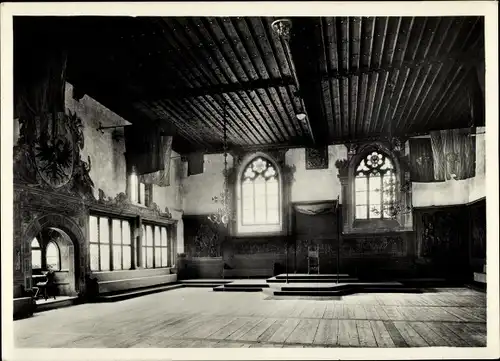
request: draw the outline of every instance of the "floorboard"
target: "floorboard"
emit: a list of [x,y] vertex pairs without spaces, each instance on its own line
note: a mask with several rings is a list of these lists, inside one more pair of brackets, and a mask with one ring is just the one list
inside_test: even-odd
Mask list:
[[210,289],[196,288],[182,288],[114,303],[98,304],[84,304],[38,313],[33,317],[14,322],[15,347],[113,348],[118,347],[171,348],[214,347],[218,348],[275,347],[428,347],[441,346],[464,347],[486,347],[486,293],[460,288],[439,289],[421,294],[380,294],[376,293],[353,295],[327,300],[304,299],[282,300],[267,299],[260,293],[246,293],[214,292]]

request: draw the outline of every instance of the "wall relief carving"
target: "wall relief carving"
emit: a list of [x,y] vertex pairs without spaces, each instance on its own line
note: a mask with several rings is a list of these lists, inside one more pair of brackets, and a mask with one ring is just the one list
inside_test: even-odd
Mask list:
[[348,176],[349,165],[349,161],[346,159],[340,159],[335,162],[335,165],[338,170],[338,177],[340,177],[344,178]]
[[148,207],[146,208],[138,206],[130,202],[130,200],[126,193],[122,192],[118,193],[115,198],[108,197],[102,189],[98,189],[98,199],[92,202],[95,204],[106,206],[112,208],[123,210],[135,213],[146,217],[151,216],[164,218],[171,219],[172,215],[168,207],[163,210],[154,202],[150,203]]

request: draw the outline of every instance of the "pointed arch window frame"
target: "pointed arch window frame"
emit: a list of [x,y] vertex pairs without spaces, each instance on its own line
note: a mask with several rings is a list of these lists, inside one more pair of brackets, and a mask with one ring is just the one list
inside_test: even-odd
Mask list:
[[[257,152],[246,156],[242,161],[239,167],[235,184],[236,192],[236,230],[235,235],[251,236],[274,235],[281,235],[284,231],[284,192],[283,175],[281,169],[277,163],[272,157],[265,153]],[[261,223],[253,222],[244,222],[243,215],[243,183],[245,179],[244,175],[252,164],[260,158],[267,163],[261,173],[266,173],[269,169],[273,169],[276,174],[265,176],[264,179],[267,178],[275,177],[277,181],[277,216],[278,220],[274,223],[265,221]],[[268,205],[267,188],[266,189],[265,195],[266,209]],[[260,174],[255,176],[256,179]],[[248,179],[253,177],[245,177]],[[255,200],[255,194],[253,198]]]
[[388,218],[356,219],[355,210],[355,179],[356,171],[361,159],[363,159],[374,150],[383,153],[390,158],[394,166],[396,187],[395,188],[395,202],[403,206],[411,206],[412,202],[411,184],[408,191],[402,192],[401,185],[409,183],[409,171],[403,167],[407,151],[406,145],[398,150],[384,141],[376,141],[357,144],[354,146],[351,144],[346,144],[347,150],[347,160],[338,163],[337,168],[339,168],[339,177],[341,185],[342,213],[342,234],[382,234],[396,232],[409,232],[413,231],[413,211],[396,214],[395,218]]
[[[364,157],[359,160],[355,168],[354,179],[354,215],[356,220],[393,219],[384,209],[384,205],[394,203],[397,198],[396,189],[397,183],[397,174],[393,159],[388,155],[383,152],[377,150],[366,152]],[[363,189],[360,189],[362,185],[361,180],[365,180]]]

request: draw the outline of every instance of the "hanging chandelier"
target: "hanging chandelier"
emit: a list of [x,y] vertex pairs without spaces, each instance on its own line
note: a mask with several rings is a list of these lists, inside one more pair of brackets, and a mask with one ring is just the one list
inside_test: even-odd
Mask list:
[[228,179],[229,176],[228,171],[228,164],[227,160],[228,152],[227,129],[227,103],[224,103],[223,112],[223,139],[224,163],[223,178],[224,176],[223,185],[223,189],[221,193],[217,196],[213,196],[211,201],[218,205],[217,206],[216,212],[208,216],[208,218],[212,223],[217,224],[222,224],[225,226],[227,226],[232,218],[232,202]]
[[[387,201],[382,203],[380,208],[375,207],[370,210],[375,214],[382,215],[391,219],[395,219],[400,216],[412,213],[413,207],[402,200],[407,194],[411,192],[411,182],[407,179],[401,184],[397,181],[395,177],[391,177],[383,181],[383,189],[377,189],[377,190],[388,194]],[[392,124],[395,118],[396,114],[393,104],[395,84],[392,82],[387,85],[391,92],[390,94],[389,111],[390,111],[389,122],[388,142],[391,150],[399,152],[402,151],[402,145],[399,139],[392,134]],[[396,196],[396,190],[399,188],[400,197]]]

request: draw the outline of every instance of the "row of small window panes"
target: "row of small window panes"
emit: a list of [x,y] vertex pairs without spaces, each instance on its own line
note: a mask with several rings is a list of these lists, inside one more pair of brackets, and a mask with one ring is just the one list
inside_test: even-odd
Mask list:
[[90,256],[91,264],[91,270],[95,271],[122,270],[130,269],[132,262],[132,254],[131,233],[130,224],[128,220],[112,219],[106,217],[94,216],[90,216],[89,223]]
[[169,258],[169,244],[167,228],[163,226],[151,225],[142,225],[142,266],[145,268],[149,268],[168,267],[171,261],[173,263],[173,254],[170,261]]

